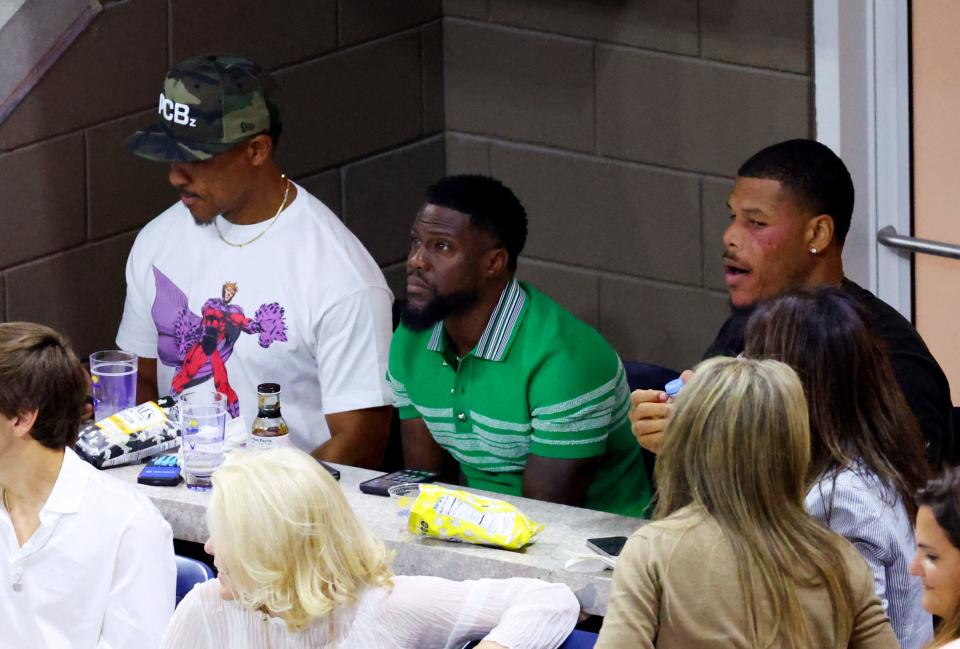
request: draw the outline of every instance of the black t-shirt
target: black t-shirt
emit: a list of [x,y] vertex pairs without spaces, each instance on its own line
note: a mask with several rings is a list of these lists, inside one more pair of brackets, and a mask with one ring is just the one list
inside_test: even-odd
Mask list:
[[[897,311],[871,293],[850,280],[844,279],[842,289],[861,304],[867,312],[873,326],[886,343],[895,377],[923,433],[927,447],[927,456],[932,467],[957,463],[960,449],[954,442],[952,420],[952,404],[949,385],[944,373],[913,326]],[[748,309],[736,309],[721,328],[706,352],[704,358],[722,355],[734,356],[743,351],[745,327],[752,311]]]

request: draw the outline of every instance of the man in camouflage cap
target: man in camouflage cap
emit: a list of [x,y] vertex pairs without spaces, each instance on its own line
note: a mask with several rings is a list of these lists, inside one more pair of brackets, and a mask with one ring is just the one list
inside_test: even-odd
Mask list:
[[238,57],[208,56],[184,60],[169,71],[159,100],[158,111],[161,121],[134,134],[127,142],[131,152],[142,158],[163,162],[190,162],[209,159],[260,133],[268,133],[275,140],[280,128],[279,109],[274,100],[276,87],[271,78],[250,60]]
[[389,428],[391,394],[384,381],[391,328],[392,297],[379,268],[359,241],[323,203],[284,176],[274,156],[282,126],[274,81],[254,62],[237,56],[201,56],[178,62],[167,74],[157,106],[158,122],[130,136],[127,147],[138,157],[169,164],[168,180],[180,195],[180,201],[149,223],[139,234],[126,264],[127,298],[116,344],[139,355],[138,401],[182,392],[202,384],[225,394],[233,420],[228,425],[228,440],[244,440],[257,413],[257,384],[267,381],[283,385],[283,412],[293,443],[323,459],[374,468],[381,460]]

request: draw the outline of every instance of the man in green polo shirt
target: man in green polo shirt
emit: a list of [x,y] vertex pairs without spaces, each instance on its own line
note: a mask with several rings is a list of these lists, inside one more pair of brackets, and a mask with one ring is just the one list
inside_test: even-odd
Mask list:
[[427,190],[426,201],[413,223],[407,266],[407,302],[391,344],[388,377],[401,418],[405,464],[410,468],[444,471],[455,461],[468,487],[639,516],[646,510],[651,494],[640,451],[632,435],[628,418],[629,392],[621,360],[602,336],[537,289],[515,279],[516,265],[527,236],[526,212],[514,194],[497,180],[483,176],[464,175],[444,178]]

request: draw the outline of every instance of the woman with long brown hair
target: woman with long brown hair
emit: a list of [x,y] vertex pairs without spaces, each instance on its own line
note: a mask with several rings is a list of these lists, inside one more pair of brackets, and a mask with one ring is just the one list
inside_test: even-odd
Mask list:
[[754,358],[772,358],[790,365],[800,377],[809,406],[811,441],[811,460],[807,476],[808,490],[805,501],[807,512],[855,545],[873,571],[878,596],[904,649],[920,649],[932,639],[932,618],[921,609],[922,585],[907,572],[915,550],[913,523],[916,508],[913,493],[925,483],[928,473],[921,432],[894,377],[884,344],[855,300],[838,288],[823,287],[812,290],[790,292],[759,306],[747,325],[745,355]]
[[924,588],[923,607],[929,612],[943,619],[929,648],[960,649],[960,469],[950,468],[940,477],[930,481],[917,494],[918,509],[916,531],[917,553],[910,567],[910,573],[922,579]]
[[620,554],[607,614],[596,648],[642,647],[703,649],[721,646],[740,649],[865,647],[875,649],[899,646],[875,594],[872,574],[854,548],[803,511],[811,449],[807,409],[800,381],[789,366],[773,360],[719,358],[703,362],[679,396],[667,425],[668,434],[654,471],[660,492],[653,522],[637,531]]

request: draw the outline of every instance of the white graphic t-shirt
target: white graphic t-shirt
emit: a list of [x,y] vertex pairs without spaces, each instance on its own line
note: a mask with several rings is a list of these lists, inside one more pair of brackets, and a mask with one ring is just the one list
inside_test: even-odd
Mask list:
[[[127,296],[117,339],[118,347],[146,358],[157,358],[158,393],[176,395],[201,384],[227,394],[229,412],[248,428],[257,414],[257,384],[267,382],[280,383],[282,412],[294,444],[309,452],[331,437],[323,414],[391,404],[392,396],[384,381],[392,326],[391,311],[392,296],[379,268],[361,243],[328,208],[298,185],[296,197],[262,236],[243,248],[224,244],[214,226],[198,226],[181,202],[166,210],[141,230],[131,251],[126,268]],[[265,222],[241,227],[217,216],[217,223],[228,242],[246,242],[265,230]]]

